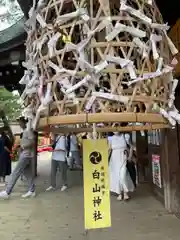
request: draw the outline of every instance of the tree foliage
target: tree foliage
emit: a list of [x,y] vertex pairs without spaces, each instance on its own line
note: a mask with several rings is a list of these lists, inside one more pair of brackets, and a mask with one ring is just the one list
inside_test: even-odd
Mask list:
[[19,99],[21,98],[17,95],[13,94],[13,93],[8,91],[4,88],[0,88],[0,110],[3,110],[9,121],[17,120],[15,119],[21,114],[22,108]]

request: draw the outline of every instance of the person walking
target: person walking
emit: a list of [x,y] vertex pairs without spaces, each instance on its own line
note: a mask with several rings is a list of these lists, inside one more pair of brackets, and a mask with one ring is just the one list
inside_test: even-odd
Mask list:
[[77,135],[76,137],[75,133],[72,133],[70,136],[70,154],[71,160],[70,169],[73,169],[74,167],[74,163],[76,167],[76,168],[81,169],[82,169],[82,164],[80,156],[80,148],[79,150]]
[[1,181],[0,186],[5,186],[6,184],[6,176],[9,176],[11,173],[11,158],[10,154],[12,149],[12,144],[13,144],[10,139],[8,135],[7,135],[4,130],[1,134],[0,141],[0,183]]
[[65,191],[67,188],[67,172],[68,166],[67,168],[66,153],[66,137],[63,135],[57,135],[54,140],[52,156],[51,165],[51,169],[50,186],[45,190],[48,191],[55,190],[56,188],[56,179],[57,171],[60,170],[61,172],[62,184],[61,191]]
[[24,130],[20,144],[21,151],[20,153],[19,160],[14,170],[13,171],[7,184],[6,190],[0,192],[0,198],[4,199],[8,199],[17,181],[21,175],[23,173],[26,178],[28,182],[28,192],[21,196],[24,198],[33,197],[35,196],[35,190],[34,177],[32,171],[31,162],[32,164],[34,141],[34,135],[32,129],[26,128],[27,120],[24,119],[24,117],[20,117],[19,120],[20,127]]
[[128,200],[129,198],[128,192],[133,192],[135,188],[131,178],[127,169],[128,151],[127,141],[128,143],[130,138],[129,134],[125,134],[117,132],[115,132],[111,139],[110,145],[111,149],[111,155],[109,164],[110,180],[110,191],[115,193],[118,195],[117,200],[121,201],[122,200]]

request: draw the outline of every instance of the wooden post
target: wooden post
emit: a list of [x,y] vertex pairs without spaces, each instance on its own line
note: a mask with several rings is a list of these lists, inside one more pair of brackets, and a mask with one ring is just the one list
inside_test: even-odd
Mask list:
[[163,173],[164,191],[164,198],[165,208],[170,212],[176,214],[180,214],[180,171],[179,150],[178,128],[174,129],[167,129],[163,130],[162,135],[162,149],[161,147],[162,155],[162,169]]

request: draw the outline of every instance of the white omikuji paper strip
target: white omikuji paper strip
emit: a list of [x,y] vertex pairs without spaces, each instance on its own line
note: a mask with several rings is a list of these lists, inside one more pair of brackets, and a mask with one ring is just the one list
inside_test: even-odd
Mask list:
[[34,119],[33,110],[33,103],[29,104],[23,111],[23,114],[26,119]]
[[81,58],[80,58],[78,62],[81,69],[84,70],[85,70],[89,73],[93,73],[94,71],[94,66],[93,66],[88,62],[85,60]]
[[79,8],[79,9],[71,13],[69,13],[59,16],[58,17],[56,21],[56,24],[61,25],[69,21],[70,20],[71,20],[78,17],[83,17],[81,18],[85,21],[88,21],[89,19],[88,13],[87,13],[86,9],[82,8]]
[[35,93],[37,92],[37,87],[33,87],[29,89],[27,89],[29,88],[25,89],[25,93],[26,95],[30,95],[30,96]]
[[78,62],[81,69],[84,69],[88,71],[88,73],[94,73],[96,74],[100,72],[108,66],[108,62],[106,61],[104,61],[99,64],[95,66],[92,65],[84,59],[80,58]]
[[125,25],[120,23],[116,23],[115,27],[114,28],[111,33],[110,33],[105,37],[108,42],[113,40],[120,32],[126,32],[131,34],[132,36],[141,38],[146,37],[146,32],[136,28],[128,26]]
[[47,86],[47,90],[45,96],[43,100],[43,105],[45,106],[51,103],[52,99],[51,90],[52,92],[52,83],[48,83]]
[[120,9],[121,11],[125,11],[134,16],[138,18],[142,21],[148,24],[151,24],[152,23],[152,19],[151,19],[145,15],[139,10],[133,9],[132,7],[128,6],[122,1],[121,4]]
[[28,120],[26,129],[29,131],[33,128],[33,119],[31,119],[29,118]]
[[30,80],[31,71],[29,70],[25,70],[24,73],[24,75],[19,82],[19,84],[24,85],[26,85]]
[[110,19],[108,18],[107,18],[102,21],[100,23],[95,29],[87,32],[88,36],[88,37],[92,37],[96,32],[100,32],[101,31],[106,27],[108,27],[111,23]]
[[178,84],[178,81],[180,80],[174,79],[173,81],[171,93],[170,92],[168,103],[169,108],[172,108],[174,105],[175,95],[175,91]]
[[174,68],[168,65],[165,65],[162,71],[164,75],[165,74],[173,71]]
[[39,0],[37,4],[37,9],[38,11],[44,7],[45,6],[45,2],[47,1],[44,0]]
[[132,81],[130,81],[126,84],[129,86],[132,84],[137,82],[146,80],[158,77],[164,74],[166,74],[172,72],[173,68],[171,66],[165,65],[163,69],[161,70],[163,71],[159,71],[148,73],[143,74],[143,76],[142,77],[138,77],[138,78]]
[[78,101],[74,92],[71,93],[67,95],[68,99],[74,100],[73,101],[74,104],[78,104]]
[[[79,60],[80,58],[82,63],[81,66],[82,70],[84,70],[85,67],[83,65],[83,61],[86,60],[86,55],[84,49],[89,42],[92,36],[89,36],[89,37],[83,40],[78,44],[76,45],[72,43],[66,43],[65,48],[65,52],[75,51],[78,52],[79,56]],[[64,49],[63,49],[58,53],[64,52]]]
[[96,97],[97,98],[101,98],[110,100],[120,102],[126,104],[129,102],[129,97],[125,96],[116,95],[108,93],[98,92],[92,92],[92,96]]
[[135,37],[134,39],[133,37],[133,43],[139,48],[140,52],[140,54],[144,57],[142,58],[146,58],[148,55],[148,51],[149,47],[142,41],[141,42],[140,38]]
[[[33,5],[30,9],[28,13],[29,18],[26,22],[25,25],[30,26],[31,26],[32,30],[34,31],[36,27],[36,17],[37,13],[35,9],[36,4],[36,0],[33,0]],[[26,30],[26,27],[25,28]]]
[[43,91],[44,77],[42,76],[39,77],[39,83],[38,94],[41,104],[43,100]]
[[51,61],[48,61],[48,65],[52,68],[58,73],[67,73],[72,76],[75,76],[76,75],[76,71],[70,70],[63,68],[58,67],[58,66]]
[[[85,54],[84,49],[89,42],[92,36],[89,36],[89,37],[83,40],[78,44],[76,45],[72,43],[66,43],[65,50],[66,52],[75,51],[79,53],[79,59],[81,59],[82,63],[84,59],[85,61]],[[81,65],[82,69],[84,69],[83,64]],[[62,53],[64,50],[65,49],[62,49]]]
[[96,74],[102,71],[103,70],[109,65],[107,61],[104,61],[94,67],[95,71]]
[[128,67],[126,66],[132,62],[132,61],[128,59],[126,59],[119,57],[115,57],[110,55],[106,55],[105,59],[110,62],[112,62],[117,64],[121,66],[121,68],[123,68]]
[[151,28],[160,30],[165,31],[167,31],[171,28],[167,25],[169,24],[164,24],[152,23],[151,26]]
[[70,88],[66,90],[66,94],[68,94],[74,91],[80,87],[85,84],[90,80],[91,80],[92,77],[89,75],[86,76],[80,81],[76,84]]
[[108,55],[105,57],[107,61],[115,63],[120,65],[122,69],[123,68],[126,68],[128,71],[130,75],[131,79],[136,79],[137,76],[136,75],[134,68],[133,62],[131,60],[125,59],[118,57],[114,57],[110,55]]
[[[72,88],[72,84],[70,82],[68,77],[63,77],[65,78],[61,78],[61,79],[57,81],[60,83],[62,89],[61,89],[64,94],[66,94],[66,90],[70,88]],[[73,92],[70,97],[70,94],[67,95],[71,98],[74,98],[75,96],[75,95]]]
[[31,78],[30,78],[28,83],[26,84],[27,88],[30,88],[34,86],[37,86],[39,82],[38,75],[38,70],[36,66],[33,70],[32,72],[31,70]]
[[175,79],[173,80],[172,93],[175,93],[175,91],[179,81],[178,79]]
[[157,60],[159,57],[158,50],[157,52],[156,42],[158,42],[162,41],[162,36],[161,35],[151,34],[150,39],[152,45],[152,49],[153,55],[154,60]]
[[48,83],[47,86],[47,90],[44,98],[41,104],[37,110],[35,118],[33,122],[33,129],[36,129],[37,125],[38,122],[42,111],[43,112],[44,112],[48,110],[48,107],[49,105],[52,101],[52,97],[51,93],[52,89],[52,83]]
[[43,44],[47,42],[48,40],[48,36],[46,35],[44,35],[42,39],[43,40],[37,41],[36,46],[37,46],[37,50],[41,51]]
[[163,63],[163,58],[161,56],[158,60],[158,64],[157,71],[158,72],[162,71]]
[[176,125],[176,121],[168,114],[168,112],[161,108],[159,108],[159,111],[162,116],[167,119],[172,126],[175,126]]
[[173,110],[168,111],[169,116],[173,118],[174,120],[178,122],[179,125],[180,123],[180,115],[178,110],[174,107]]
[[29,82],[28,81],[27,87],[30,88],[35,87],[33,86],[38,86],[39,84],[38,74],[34,74]]
[[89,111],[92,107],[92,106],[94,103],[96,99],[96,96],[91,96],[87,103],[85,107],[85,111]]
[[52,37],[51,38],[48,42],[48,46],[49,56],[50,58],[53,57],[54,51],[56,47],[56,44],[58,40],[61,36],[61,33],[58,32]]
[[62,68],[61,68],[55,64],[51,61],[48,61],[48,65],[52,68],[58,73],[60,73]]
[[81,42],[76,45],[77,50],[80,52],[83,50],[84,50],[84,49],[91,39],[91,36],[87,37],[87,38],[82,40]]
[[170,50],[173,56],[177,54],[178,53],[178,49],[177,49],[172,41],[168,36],[166,31],[164,31],[165,36],[167,40]]
[[137,77],[137,75],[136,75],[134,66],[132,62],[130,62],[126,67],[126,68],[129,73],[131,79],[136,79]]
[[29,11],[28,14],[29,18],[33,16],[33,14],[35,11],[36,4],[36,0],[33,0],[33,2],[32,6]]
[[152,5],[152,0],[146,0],[146,3],[150,5]]
[[66,85],[65,81],[64,83],[61,81],[57,81],[60,83],[61,87],[61,89],[60,89],[62,93],[68,97],[68,99],[72,99],[74,103],[76,100],[75,101],[76,97],[76,96],[74,92],[69,93],[68,95],[66,92],[66,90],[70,87],[72,87],[72,84],[68,85]]
[[27,69],[32,70],[35,68],[35,67],[32,61],[29,59],[28,61],[24,62],[22,62],[22,66]]
[[171,62],[171,64],[173,67],[177,67],[175,66],[179,63],[178,62],[177,58],[174,57]]
[[38,21],[42,28],[45,28],[47,25],[45,21],[41,15],[39,14],[36,15],[36,20]]
[[144,75],[141,77],[139,77],[134,80],[128,82],[127,85],[129,86],[133,84],[138,82],[143,81],[154,78],[158,77],[162,75],[162,72],[160,71],[156,72],[154,72],[142,74]]

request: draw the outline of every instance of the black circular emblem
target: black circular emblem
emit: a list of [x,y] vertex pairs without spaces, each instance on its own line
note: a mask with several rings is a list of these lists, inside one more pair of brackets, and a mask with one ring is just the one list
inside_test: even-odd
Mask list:
[[100,152],[93,151],[95,152],[91,152],[91,155],[90,153],[89,158],[92,164],[99,164],[102,160],[102,156]]

